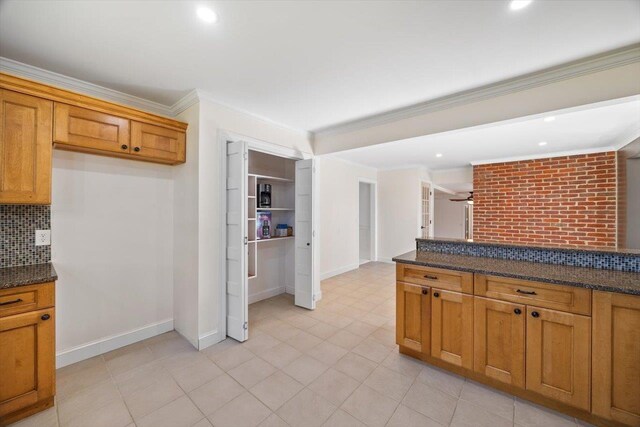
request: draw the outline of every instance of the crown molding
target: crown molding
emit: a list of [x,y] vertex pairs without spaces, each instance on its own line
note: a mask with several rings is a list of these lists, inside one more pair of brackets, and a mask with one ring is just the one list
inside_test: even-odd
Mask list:
[[165,116],[173,117],[171,107],[165,105],[91,83],[46,70],[16,61],[4,57],[0,57],[0,71],[17,76],[55,86],[101,99],[125,105],[157,114]]
[[588,148],[582,149],[563,151],[548,153],[542,153],[538,154],[508,157],[475,161],[469,162],[474,166],[488,164],[513,162],[529,160],[546,159],[546,158],[563,157],[599,153],[616,151],[616,148],[611,146],[606,146],[604,147]]
[[416,116],[446,109],[461,105],[480,101],[558,82],[634,63],[640,62],[640,42],[629,46],[585,58],[499,82],[456,93],[409,106],[334,125],[321,128],[312,131],[315,137],[350,132]]

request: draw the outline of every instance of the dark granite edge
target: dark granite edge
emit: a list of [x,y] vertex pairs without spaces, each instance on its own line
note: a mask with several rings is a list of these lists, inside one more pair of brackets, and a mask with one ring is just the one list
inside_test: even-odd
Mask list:
[[58,277],[57,273],[52,263],[48,261],[48,263],[19,266],[6,267],[0,268],[0,290],[32,285],[56,281]]
[[[444,263],[403,259],[403,256],[414,253],[416,251],[411,251],[392,258],[393,262],[432,267],[474,273],[486,274],[496,276],[513,278],[525,280],[531,280],[545,283],[569,286],[608,292],[635,295],[640,295],[640,289],[633,289],[621,287],[615,287],[582,282],[578,281],[563,280],[546,278],[533,275],[526,275],[514,273],[497,272],[493,270],[458,266]],[[585,267],[573,267],[576,268],[583,268],[588,269]],[[526,261],[515,261],[518,262],[528,262]]]
[[457,244],[472,246],[483,246],[522,249],[526,249],[548,251],[557,251],[571,253],[585,253],[603,255],[615,255],[629,257],[640,257],[640,249],[624,249],[595,247],[591,248],[587,247],[549,246],[523,244],[523,243],[492,242],[484,241],[477,241],[461,239],[433,238],[415,238],[416,242],[421,242]]

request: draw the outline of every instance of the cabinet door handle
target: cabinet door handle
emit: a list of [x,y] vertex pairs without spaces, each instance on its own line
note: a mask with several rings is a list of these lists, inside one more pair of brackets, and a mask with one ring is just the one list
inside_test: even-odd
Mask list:
[[535,311],[534,311],[531,313],[532,317],[536,318],[539,317],[539,313]]
[[0,303],[0,306],[8,305],[22,302],[23,300],[19,298],[14,300],[8,301],[7,301]]
[[515,310],[514,308],[514,312],[516,315],[520,315],[521,313],[521,309],[517,308]]
[[428,293],[428,289],[424,288],[422,288],[422,293],[423,295],[427,295]]
[[437,276],[429,275],[424,275],[424,278],[432,280],[438,280],[438,277]]
[[527,295],[536,295],[538,294],[534,291],[527,291],[519,289],[517,289],[516,292]]
[[138,152],[142,149],[139,147],[134,147],[134,151],[137,152]]
[[125,150],[129,147],[125,144],[123,144],[122,146],[121,144],[121,149],[124,150]]
[[45,321],[50,319],[50,315],[49,314],[45,314],[41,316],[41,320]]
[[437,298],[439,297],[439,293],[437,292],[436,292],[432,295]]

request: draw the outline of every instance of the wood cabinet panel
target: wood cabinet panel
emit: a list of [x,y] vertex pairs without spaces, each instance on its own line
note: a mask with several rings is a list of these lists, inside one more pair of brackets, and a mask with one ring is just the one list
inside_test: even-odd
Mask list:
[[431,355],[446,362],[469,369],[473,369],[473,296],[432,288],[431,345]]
[[591,290],[579,288],[504,277],[475,274],[474,281],[475,295],[518,303],[588,315],[591,313]]
[[473,293],[473,273],[464,272],[414,265],[402,264],[398,263],[396,269],[397,280],[410,283],[427,286],[436,287],[440,289],[471,294]]
[[526,309],[524,305],[483,298],[474,297],[474,370],[496,380],[518,387],[525,387],[525,329]]
[[397,282],[396,287],[396,300],[397,304],[396,315],[396,340],[397,344],[425,354],[430,354],[430,325],[431,311],[430,288],[411,284]]
[[55,105],[54,143],[108,152],[129,153],[130,135],[129,120],[109,114],[95,111],[89,109],[57,103]]
[[4,422],[5,417],[15,412],[52,397],[55,393],[55,360],[55,329],[54,308],[43,310],[36,311],[0,318],[0,425]]
[[185,133],[149,124],[136,122],[132,123],[132,136],[131,141],[132,149],[131,153],[135,156],[147,159],[155,159],[161,161],[173,163],[185,162]]
[[54,282],[41,284],[4,289],[0,290],[0,317],[4,317],[16,314],[45,308],[54,306]]
[[526,388],[537,393],[585,410],[590,410],[591,334],[591,318],[585,316],[529,306],[527,310],[526,337]]
[[0,90],[0,203],[15,204],[49,204],[51,200],[52,147],[51,143],[52,121],[52,102],[42,99],[6,90]]
[[640,296],[626,295],[595,291],[593,297],[593,372],[592,409],[594,414],[612,420],[632,426],[640,426]]

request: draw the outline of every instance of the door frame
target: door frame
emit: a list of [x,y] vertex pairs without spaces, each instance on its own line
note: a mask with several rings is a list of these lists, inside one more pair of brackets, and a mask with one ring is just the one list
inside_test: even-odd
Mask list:
[[[218,209],[219,223],[218,223],[221,239],[218,245],[219,251],[219,260],[221,268],[219,272],[218,307],[218,330],[220,334],[224,333],[224,338],[227,338],[227,325],[226,318],[227,312],[226,289],[226,248],[227,244],[226,231],[226,179],[227,169],[226,154],[227,142],[240,141],[246,142],[248,150],[259,151],[264,153],[295,160],[300,160],[312,158],[312,155],[295,149],[249,137],[230,131],[220,129],[217,133],[217,141],[219,153],[219,204]],[[318,239],[317,235],[314,243]],[[313,268],[318,268],[315,264]],[[315,258],[313,263],[316,264]],[[316,223],[316,231],[318,227]]]
[[[360,183],[364,183],[370,185],[370,252],[370,261],[374,262],[378,260],[378,238],[377,240],[378,232],[377,228],[378,226],[378,207],[377,184],[377,180],[364,177],[358,177],[358,195],[359,197]],[[358,232],[359,230],[359,220],[358,222]],[[359,241],[359,234],[358,236],[358,243]],[[359,265],[359,258],[358,263]]]

